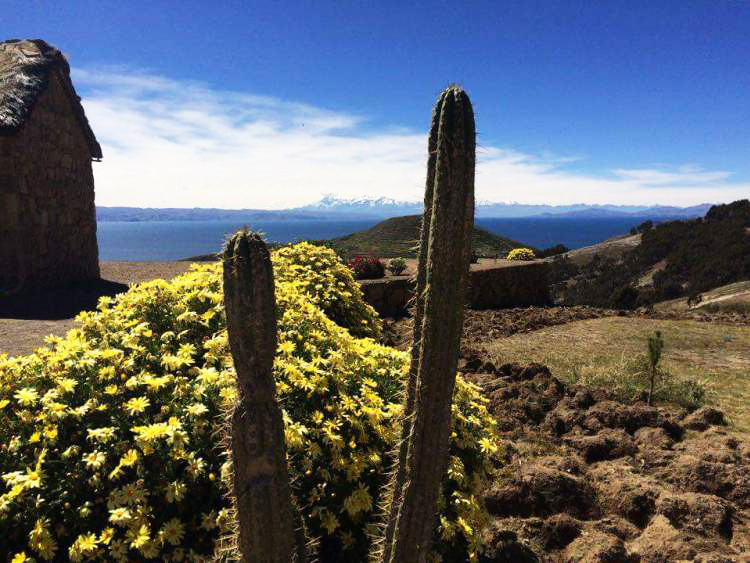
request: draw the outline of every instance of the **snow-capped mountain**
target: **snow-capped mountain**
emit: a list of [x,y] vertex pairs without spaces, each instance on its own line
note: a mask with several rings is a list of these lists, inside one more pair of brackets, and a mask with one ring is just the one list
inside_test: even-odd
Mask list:
[[[545,216],[592,217],[641,216],[645,214],[660,217],[697,217],[705,215],[711,204],[703,204],[685,208],[664,206],[604,205],[575,204],[558,206],[514,203],[498,203],[481,200],[476,203],[476,217],[485,218],[503,218]],[[346,199],[327,194],[320,201],[290,211],[316,213],[383,218],[417,214],[422,213],[423,203],[414,201],[402,201],[386,197],[371,198],[367,197]]]
[[296,209],[300,211],[334,213],[348,215],[358,215],[378,217],[391,217],[416,214],[421,213],[423,206],[422,202],[401,201],[386,197],[372,198],[365,197],[348,199],[338,198],[332,195],[326,195],[320,201]]

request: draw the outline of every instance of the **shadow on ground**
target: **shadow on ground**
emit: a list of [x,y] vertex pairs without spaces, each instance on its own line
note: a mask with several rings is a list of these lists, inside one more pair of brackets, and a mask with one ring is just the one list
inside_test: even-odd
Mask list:
[[95,310],[99,298],[103,296],[113,296],[128,290],[128,285],[104,279],[98,279],[72,284],[64,287],[26,292],[7,297],[0,297],[0,318],[30,320],[54,320],[71,319],[80,312],[86,310]]

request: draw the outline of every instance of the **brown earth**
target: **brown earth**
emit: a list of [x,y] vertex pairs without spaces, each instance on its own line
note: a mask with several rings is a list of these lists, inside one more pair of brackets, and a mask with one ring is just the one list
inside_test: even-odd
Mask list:
[[489,562],[546,561],[612,562],[723,561],[750,561],[750,445],[728,434],[722,413],[708,406],[692,413],[678,408],[650,407],[642,403],[624,404],[613,400],[605,390],[565,384],[551,375],[545,366],[508,364],[497,367],[476,357],[464,361],[465,376],[484,390],[505,442],[505,472],[485,493],[485,504],[494,519],[484,538],[488,549],[479,561]]
[[51,334],[59,337],[75,326],[73,319],[80,311],[95,309],[100,296],[113,296],[127,290],[129,285],[160,278],[169,279],[188,270],[190,262],[101,262],[100,266],[102,279],[69,285],[65,287],[0,298],[0,354],[18,355],[27,354],[42,345],[44,337]]

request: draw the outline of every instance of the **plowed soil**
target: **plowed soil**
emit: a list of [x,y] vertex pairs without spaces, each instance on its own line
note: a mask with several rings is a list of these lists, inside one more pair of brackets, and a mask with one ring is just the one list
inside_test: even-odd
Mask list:
[[483,388],[505,441],[505,473],[485,492],[485,502],[494,519],[484,538],[488,548],[481,562],[558,561],[594,562],[743,561],[750,561],[750,445],[727,433],[722,412],[709,407],[690,413],[679,408],[651,407],[639,402],[628,404],[614,401],[605,390],[567,385],[552,376],[544,366],[534,364],[523,367],[511,363],[497,367],[474,356],[463,363],[466,377]]

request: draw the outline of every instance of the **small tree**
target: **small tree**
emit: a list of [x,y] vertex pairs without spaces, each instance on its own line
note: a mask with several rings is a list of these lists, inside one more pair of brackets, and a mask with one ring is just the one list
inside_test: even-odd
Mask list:
[[388,269],[393,275],[397,276],[402,274],[408,265],[404,259],[399,257],[400,258],[394,258],[390,260],[388,265]]
[[664,344],[660,331],[656,331],[655,334],[648,337],[648,348],[649,370],[649,391],[647,400],[647,404],[651,405],[658,368],[658,364],[660,360],[662,351]]

